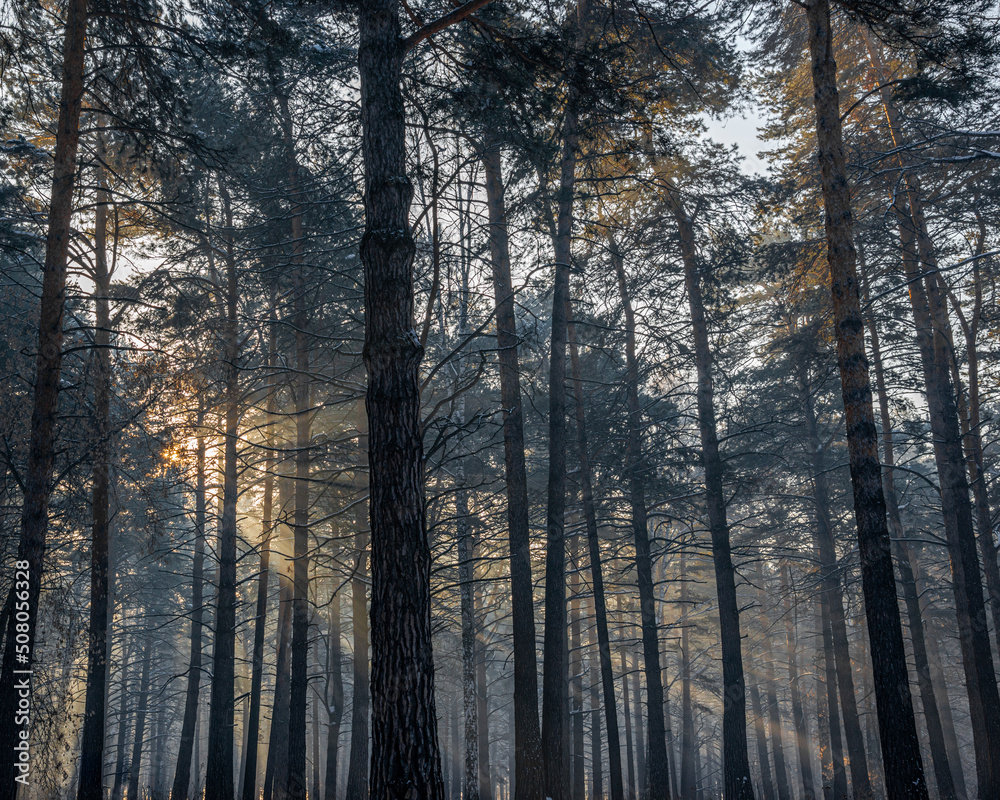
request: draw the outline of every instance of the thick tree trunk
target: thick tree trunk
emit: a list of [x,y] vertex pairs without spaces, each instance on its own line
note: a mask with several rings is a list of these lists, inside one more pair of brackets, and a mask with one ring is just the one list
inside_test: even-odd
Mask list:
[[84,88],[84,61],[88,8],[87,0],[71,0],[67,3],[59,106],[40,308],[34,394],[21,514],[17,562],[18,573],[26,573],[26,588],[15,584],[10,591],[16,594],[15,613],[9,614],[0,677],[0,751],[8,755],[0,759],[0,800],[14,800],[19,784],[15,779],[22,774],[12,753],[28,730],[28,718],[15,712],[26,683],[30,704],[31,676],[14,672],[31,669],[37,621],[55,446],[55,428],[61,372],[66,279],[72,215],[81,104]]
[[834,317],[861,562],[862,581],[869,634],[887,792],[890,800],[924,800],[928,797],[914,717],[894,579],[879,460],[856,271],[850,193],[846,171],[829,6],[828,0],[811,0],[806,5],[816,116],[816,125]]
[[496,321],[501,401],[502,405],[510,567],[514,672],[514,753],[515,775],[513,796],[520,800],[539,800],[542,791],[541,748],[537,694],[537,674],[526,469],[524,451],[524,425],[521,397],[514,296],[511,277],[510,254],[500,147],[496,140],[486,140],[482,155],[485,176],[490,232],[490,250],[496,308]]
[[368,551],[366,535],[360,528],[355,536],[356,558],[354,575],[352,581],[353,671],[353,692],[351,722],[351,740],[345,800],[368,800],[369,711],[370,707],[369,680],[369,639],[366,595]]
[[268,386],[266,403],[264,480],[261,523],[261,548],[255,612],[249,715],[247,722],[247,740],[244,758],[241,800],[254,800],[257,796],[256,785],[257,781],[262,679],[263,673],[271,547],[273,528],[273,502],[275,458],[275,440],[274,427],[277,410],[277,389],[273,382],[277,361],[276,325],[275,310],[276,299],[272,294],[268,336]]
[[325,800],[337,800],[337,794],[339,739],[344,703],[344,685],[343,681],[341,639],[342,634],[341,617],[341,599],[338,591],[331,601],[326,694],[328,721],[324,793]]
[[405,115],[400,81],[405,47],[400,35],[399,0],[375,0],[361,4],[359,56],[364,184],[365,229],[360,248],[365,277],[365,341],[363,353],[368,378],[366,401],[369,437],[372,590],[371,613],[372,647],[372,723],[371,800],[384,800],[405,791],[428,800],[442,800],[444,792],[437,738],[430,622],[430,554],[426,534],[423,490],[419,366],[424,352],[414,331],[412,269],[414,243],[408,218],[412,187],[406,176]]
[[200,396],[196,424],[195,535],[192,569],[192,598],[189,665],[183,719],[171,795],[171,800],[187,800],[191,782],[192,766],[192,754],[196,738],[202,667],[202,634],[204,615],[203,583],[204,579],[206,509],[206,469],[205,414],[204,401]]
[[279,572],[278,641],[276,659],[275,682],[263,792],[263,800],[284,800],[287,783],[288,730],[290,682],[290,660],[289,647],[292,610],[291,587],[289,579]]
[[[878,330],[873,316],[869,314],[867,320],[882,428],[883,472],[883,483],[890,527],[892,531],[900,574],[900,583],[907,613],[914,664],[937,789],[940,800],[957,800],[958,795],[948,754],[928,661],[925,632],[915,574],[915,555],[906,540],[906,533],[902,523],[894,477],[895,456],[892,425]],[[867,277],[862,266],[861,276],[866,297],[870,295]]]
[[[626,352],[626,387],[628,418],[628,446],[626,454],[626,467],[629,473],[630,505],[634,543],[636,552],[636,570],[640,604],[640,613],[647,697],[647,716],[649,747],[648,793],[650,800],[669,800],[670,792],[664,716],[663,686],[660,662],[654,587],[645,495],[645,480],[648,469],[642,454],[642,415],[639,397],[639,368],[637,354],[635,316],[628,289],[623,257],[613,235],[609,230],[608,241],[611,259],[616,272],[619,293],[625,316]],[[645,770],[639,770],[644,776],[639,780],[646,786]]]
[[216,605],[209,727],[208,758],[206,768],[205,800],[232,800],[234,793],[234,721],[237,524],[238,473],[237,450],[240,393],[238,360],[239,356],[238,322],[237,313],[239,294],[233,236],[233,221],[230,197],[224,183],[220,177],[219,190],[223,205],[225,228],[223,235],[225,246],[225,307],[223,364],[225,395],[223,487],[222,511],[218,537],[219,572]]
[[[95,439],[92,455],[92,517],[91,574],[87,680],[77,800],[102,800],[107,685],[107,657],[109,601],[109,571],[110,423],[111,368],[110,349],[110,274],[107,255],[107,212],[109,197],[103,166],[99,166],[94,241],[94,300],[95,304],[94,357],[94,401],[93,432]],[[98,159],[104,156],[103,138],[98,138]]]
[[855,800],[873,800],[874,795],[869,776],[867,760],[856,697],[847,631],[842,582],[836,551],[835,537],[826,478],[827,472],[825,453],[820,438],[813,400],[813,388],[809,379],[807,366],[802,358],[797,365],[800,401],[805,424],[812,472],[813,494],[817,523],[816,535],[822,587],[829,610],[838,689],[851,775],[851,787]]
[[153,654],[153,640],[148,632],[144,634],[146,638],[143,647],[143,658],[138,695],[136,701],[135,723],[133,733],[133,744],[131,758],[129,766],[129,778],[127,794],[127,800],[139,800],[140,781],[146,722],[150,693],[150,671]]
[[672,190],[668,197],[679,231],[696,357],[698,415],[706,493],[706,507],[711,537],[720,619],[723,671],[723,763],[726,800],[753,800],[754,795],[747,752],[746,699],[735,569],[732,558],[722,477],[723,468],[720,456],[715,414],[712,362],[692,221]]
[[608,735],[609,786],[611,800],[624,800],[620,738],[612,659],[607,616],[607,609],[600,542],[595,509],[584,403],[582,377],[575,327],[570,323],[568,331],[575,404],[575,412],[580,470],[581,495],[588,541],[588,550],[592,589],[594,597],[595,622],[606,723]]
[[796,618],[793,614],[790,593],[791,588],[790,569],[786,564],[781,573],[782,581],[783,611],[785,623],[788,674],[800,777],[803,787],[803,800],[815,800],[815,786],[812,765],[812,745],[803,705],[803,693],[800,686],[800,677],[796,658],[797,638]]

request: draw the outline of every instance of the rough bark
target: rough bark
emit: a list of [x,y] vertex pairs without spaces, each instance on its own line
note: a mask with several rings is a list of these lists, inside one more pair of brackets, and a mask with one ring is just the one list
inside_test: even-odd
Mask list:
[[401,38],[398,0],[375,0],[359,5],[360,38],[359,49],[365,225],[360,248],[364,272],[365,339],[363,357],[368,377],[366,398],[369,438],[372,593],[371,608],[372,668],[372,754],[370,771],[372,800],[397,797],[406,792],[428,800],[442,800],[444,792],[437,737],[430,621],[430,554],[426,534],[423,489],[419,367],[423,352],[415,331],[412,268],[414,245],[408,214],[413,190],[406,171],[405,116],[401,84],[404,43]]
[[501,154],[498,142],[487,138],[482,155],[485,176],[490,235],[489,239],[495,301],[501,402],[502,407],[511,589],[514,674],[514,797],[518,800],[538,800],[542,792],[541,753],[537,691],[534,611],[530,556],[530,537],[524,445],[524,426],[521,395],[514,297],[512,283]]
[[[17,630],[19,613],[9,614],[0,677],[0,752],[11,754],[25,729],[15,712],[20,698],[14,669],[31,670],[45,547],[55,445],[55,430],[61,371],[66,280],[80,127],[81,102],[84,90],[84,61],[88,8],[87,0],[71,0],[67,3],[54,160],[42,281],[34,391],[20,523],[17,562],[26,562],[28,587],[25,609],[19,596],[15,611],[27,613],[26,630]],[[0,758],[0,800],[14,800],[17,790],[15,758]],[[16,662],[18,656],[26,656],[26,662]],[[27,678],[30,703],[31,679]]]
[[924,800],[928,797],[914,718],[895,586],[877,446],[877,439],[857,280],[850,193],[847,177],[828,0],[811,0],[806,6],[816,117],[816,126],[836,338],[842,389],[866,614],[868,622],[875,690],[887,792],[890,800]]

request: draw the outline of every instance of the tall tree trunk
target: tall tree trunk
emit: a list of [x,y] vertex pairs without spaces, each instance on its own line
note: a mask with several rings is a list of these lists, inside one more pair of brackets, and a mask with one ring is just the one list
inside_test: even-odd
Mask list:
[[[915,555],[906,540],[906,533],[902,523],[895,483],[895,457],[892,425],[878,330],[873,316],[869,314],[867,320],[882,428],[883,472],[883,483],[890,527],[892,531],[900,574],[900,583],[907,613],[914,664],[938,795],[941,800],[957,800],[958,794],[948,754],[928,661],[925,630],[915,576]],[[861,276],[865,295],[870,296],[867,276],[862,262]]]
[[927,794],[912,704],[892,562],[879,460],[857,279],[850,192],[847,178],[830,16],[829,0],[810,0],[806,5],[816,116],[816,125],[833,307],[860,556],[863,590],[868,624],[887,793],[891,800],[926,800]]
[[[81,107],[84,85],[84,59],[88,9],[87,0],[70,0],[67,4],[59,105],[39,320],[35,383],[21,514],[17,566],[18,573],[28,573],[10,588],[17,598],[14,611],[8,616],[3,660],[0,666],[0,752],[12,754],[28,730],[29,718],[16,712],[22,692],[27,691],[30,704],[31,681],[30,674],[37,621],[54,456],[55,428],[61,371],[65,293]],[[21,762],[10,755],[0,759],[0,800],[14,800],[20,779],[27,780],[28,760]],[[27,630],[17,628],[20,617]]]
[[204,615],[203,583],[204,579],[206,509],[206,469],[205,412],[204,398],[200,394],[196,423],[195,536],[192,569],[192,598],[189,665],[183,718],[170,800],[187,800],[191,782],[192,764],[192,754],[196,738],[202,667],[202,634]]
[[150,633],[146,632],[143,647],[143,658],[138,695],[136,699],[136,706],[132,753],[129,768],[129,779],[127,795],[127,800],[139,800],[140,780],[147,714],[150,696],[150,670],[154,646]]
[[[476,669],[479,769],[479,800],[493,800],[494,794],[490,754],[489,708],[488,684],[486,667],[489,654],[481,617],[477,617],[477,646]],[[483,614],[480,584],[476,583],[475,604],[479,614]]]
[[848,784],[843,755],[840,714],[838,699],[837,673],[828,597],[827,593],[820,591],[820,613],[823,657],[822,690],[823,697],[820,701],[820,727],[828,743],[828,756],[824,770],[824,795],[831,791],[833,800],[848,800]]
[[681,720],[682,730],[681,745],[680,796],[681,800],[689,800],[694,797],[697,785],[696,764],[696,749],[691,689],[691,672],[689,623],[685,620],[688,603],[688,590],[686,574],[686,543],[682,542],[679,561],[679,569],[681,577],[679,602],[682,609],[682,620],[680,650],[681,664],[680,668],[681,688]]
[[[94,301],[95,305],[94,356],[94,402],[93,431],[95,439],[92,455],[92,517],[91,574],[87,680],[77,800],[104,800],[103,780],[107,679],[107,658],[109,603],[109,568],[110,426],[111,364],[110,353],[110,273],[107,255],[107,212],[109,196],[103,165],[98,165],[94,241]],[[104,158],[103,137],[99,136],[97,144],[98,158]]]
[[237,310],[239,294],[234,246],[233,215],[228,191],[220,176],[219,189],[224,215],[225,295],[224,348],[223,361],[225,396],[223,493],[218,548],[219,567],[216,605],[209,727],[208,758],[206,769],[205,800],[231,800],[234,795],[234,721],[237,524],[238,473],[237,446],[240,395],[238,359],[239,347]]
[[[650,800],[669,800],[670,792],[664,716],[664,705],[654,587],[645,495],[645,480],[648,469],[642,454],[642,414],[639,396],[639,368],[637,354],[635,316],[628,289],[623,257],[614,236],[609,229],[608,240],[611,259],[616,272],[619,293],[625,316],[626,352],[626,388],[628,417],[628,446],[626,454],[626,467],[629,473],[630,507],[635,548],[647,698],[647,717],[649,748],[648,792]],[[640,783],[646,785],[645,769],[641,769]]]
[[583,689],[581,631],[582,608],[579,557],[579,535],[574,535],[571,540],[570,555],[572,570],[570,578],[571,613],[570,620],[569,651],[571,706],[570,724],[572,731],[571,796],[573,800],[585,800],[584,722],[583,709]]
[[600,542],[595,510],[583,394],[582,376],[575,327],[570,323],[568,330],[575,403],[575,413],[580,464],[581,495],[588,541],[589,564],[594,601],[595,622],[608,741],[609,787],[611,800],[624,800],[621,754],[617,707],[607,614],[607,610]]
[[[763,638],[763,655],[765,662],[765,672],[766,694],[768,717],[768,733],[771,744],[778,800],[791,800],[790,782],[783,745],[782,725],[780,707],[778,703],[773,655],[770,643],[771,639],[770,632],[765,630]],[[765,585],[761,580],[761,586]]]
[[749,685],[752,712],[754,716],[754,727],[762,792],[764,800],[776,800],[774,785],[771,772],[771,768],[764,722],[763,710],[761,705],[759,689],[756,682],[751,681]]
[[274,377],[277,364],[277,331],[275,313],[276,298],[272,292],[270,306],[268,340],[268,383],[265,417],[265,445],[264,480],[261,523],[261,549],[255,613],[249,716],[247,722],[247,742],[244,759],[242,800],[254,800],[257,796],[256,785],[257,781],[261,699],[267,614],[271,545],[273,530],[273,503],[275,456],[275,441],[274,426],[277,409],[277,388],[274,384]]
[[369,713],[370,705],[369,682],[369,647],[368,616],[366,599],[367,569],[367,540],[359,521],[359,528],[355,536],[356,559],[354,576],[351,583],[352,591],[353,661],[353,688],[350,753],[345,800],[368,800]]
[[490,231],[490,249],[495,301],[501,402],[503,410],[503,425],[511,590],[514,673],[514,784],[512,796],[520,800],[540,800],[542,790],[541,751],[538,707],[534,612],[527,488],[524,448],[524,425],[521,397],[514,296],[512,283],[500,143],[488,138],[483,147],[482,160],[484,168]]
[[[591,724],[591,770],[592,774],[591,789],[591,800],[603,800],[604,796],[603,754],[600,707],[599,682],[603,678],[592,669],[587,670],[591,676],[590,689]],[[592,648],[597,645],[600,659],[600,644],[597,636],[593,629],[590,635],[590,644]],[[619,754],[619,774],[620,772],[620,752]],[[592,663],[588,658],[588,664]]]
[[723,765],[726,800],[753,800],[754,795],[747,751],[746,700],[735,567],[732,561],[730,539],[722,477],[723,468],[719,448],[715,414],[711,351],[702,295],[700,269],[697,261],[693,223],[672,189],[667,196],[679,231],[696,357],[698,416],[706,494],[706,506],[711,537],[720,619],[723,671]]
[[[940,713],[945,743],[957,792],[961,798],[968,797],[964,772],[962,754],[957,737],[948,688],[949,683],[942,669],[937,637],[932,632],[926,639],[929,668],[935,689],[935,696],[940,700]],[[914,569],[914,578],[919,580],[919,571]]]
[[422,468],[419,368],[423,350],[414,332],[412,269],[414,246],[408,214],[413,187],[406,176],[405,112],[400,80],[405,49],[401,34],[398,0],[376,0],[359,5],[360,39],[359,49],[365,225],[360,248],[365,277],[365,340],[363,355],[368,377],[366,400],[369,434],[372,588],[371,615],[372,645],[372,722],[371,799],[380,800],[398,795],[403,789],[426,800],[441,800],[444,793],[436,728],[430,616],[430,554],[426,534]]
[[622,645],[620,652],[622,679],[623,712],[626,738],[627,782],[628,796],[629,800],[637,800],[638,795],[636,789],[632,727],[628,681],[628,665],[626,653],[626,648]]
[[792,611],[790,594],[791,590],[790,568],[786,565],[781,572],[782,583],[783,609],[786,637],[787,664],[800,777],[802,782],[804,800],[815,800],[811,739],[804,711],[800,677],[796,657],[797,635],[797,621]]
[[268,745],[263,792],[263,800],[285,800],[285,788],[287,784],[287,771],[289,700],[290,663],[289,644],[291,632],[291,586],[288,577],[279,572],[279,599],[276,665],[271,723],[269,728]]
[[800,401],[805,424],[812,472],[813,494],[817,522],[816,535],[819,560],[821,567],[821,583],[829,612],[838,691],[850,766],[852,792],[856,800],[873,800],[874,795],[870,780],[862,730],[858,711],[847,632],[842,580],[836,552],[835,536],[830,506],[825,453],[820,438],[813,400],[813,387],[808,375],[808,369],[803,355],[797,365]]
[[636,784],[638,795],[643,798],[646,794],[646,746],[643,733],[642,716],[642,701],[639,669],[638,654],[633,655],[633,668],[631,673],[634,725],[636,745]]
[[114,775],[111,796],[111,800],[121,800],[125,777],[125,757],[127,734],[129,720],[128,707],[129,693],[128,689],[129,685],[128,677],[129,665],[127,657],[123,657],[121,665],[121,678],[119,695],[118,718],[118,727],[115,751],[116,751]]
[[327,673],[328,677],[326,695],[328,714],[328,723],[325,778],[324,783],[325,791],[324,800],[337,800],[338,760],[338,748],[344,701],[344,685],[343,681],[341,639],[342,634],[341,621],[341,599],[338,591],[331,600],[330,622]]
[[[463,485],[456,493],[456,507],[461,619],[462,670],[464,740],[464,782],[463,799],[468,800],[479,800],[479,744],[478,703],[476,673],[476,627],[474,593],[474,571],[473,567],[474,549],[473,535],[469,523],[469,511],[467,491]],[[461,426],[464,422],[464,397],[458,401],[461,409],[457,424]],[[459,480],[464,480],[464,469],[459,467]]]

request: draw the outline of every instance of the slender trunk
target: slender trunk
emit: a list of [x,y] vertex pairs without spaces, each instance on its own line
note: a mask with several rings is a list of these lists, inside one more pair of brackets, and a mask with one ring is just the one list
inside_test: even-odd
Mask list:
[[[691,689],[690,626],[688,622],[682,619],[680,650],[681,664],[680,672],[681,684],[681,718],[682,734],[681,749],[680,794],[681,800],[691,800],[694,796],[697,784],[696,767],[696,750]],[[682,615],[686,616],[688,601],[688,590],[686,574],[686,544],[682,542],[679,563],[681,581],[679,601],[682,609]]]
[[928,797],[912,705],[895,584],[880,467],[856,271],[851,204],[844,151],[830,15],[829,0],[811,0],[806,5],[816,117],[816,125],[834,317],[861,565],[862,581],[869,632],[886,786],[889,800],[924,800]]
[[579,571],[579,535],[574,535],[571,541],[571,556],[572,570],[570,578],[571,608],[569,645],[571,724],[572,733],[571,796],[572,800],[585,800],[584,722],[583,709],[583,689],[581,631],[581,583]]
[[[94,300],[95,304],[94,357],[95,373],[93,431],[95,439],[92,455],[92,523],[90,604],[86,695],[77,800],[102,800],[105,732],[109,601],[109,554],[108,550],[110,469],[110,403],[111,381],[110,338],[110,273],[107,256],[107,210],[109,198],[103,166],[98,166],[94,244]],[[103,137],[99,137],[97,147],[99,159],[104,157]]]
[[646,797],[646,744],[644,738],[642,720],[642,701],[638,658],[638,654],[634,654],[631,676],[633,703],[633,710],[636,747],[636,786],[639,797]]
[[140,777],[145,733],[145,727],[149,701],[150,673],[152,659],[153,641],[147,632],[143,647],[144,651],[139,689],[136,701],[135,723],[133,734],[133,744],[129,770],[129,780],[127,794],[127,800],[139,800]]
[[824,778],[824,794],[828,791],[827,786],[831,787],[833,800],[848,800],[848,785],[843,753],[843,745],[841,735],[840,707],[838,701],[837,673],[829,606],[827,594],[820,592],[820,611],[822,634],[824,669],[822,679],[825,704],[825,725],[820,721],[829,743],[829,756]]
[[[602,740],[599,685],[603,676],[598,674],[595,670],[589,668],[588,672],[591,676],[590,687],[591,729],[591,758],[592,786],[591,800],[604,800],[603,749]],[[592,648],[597,644],[600,660],[600,644],[596,634],[592,632],[590,636],[590,644]],[[620,773],[620,752],[619,754],[619,775]],[[588,665],[592,663],[588,658]]]
[[397,0],[375,0],[360,5],[359,59],[364,183],[365,230],[360,248],[364,268],[365,338],[363,353],[368,378],[366,399],[369,433],[372,605],[372,719],[371,800],[383,800],[403,790],[428,800],[440,800],[444,793],[437,737],[430,621],[430,553],[427,539],[423,489],[419,367],[424,352],[414,332],[412,269],[414,246],[409,217],[412,188],[406,172],[405,114],[401,85],[404,50]]
[[811,739],[803,706],[803,693],[800,687],[800,679],[796,657],[797,633],[796,619],[793,615],[790,593],[791,589],[790,567],[786,565],[781,573],[782,583],[783,608],[785,624],[788,673],[800,776],[802,782],[804,800],[815,800],[815,785],[813,776]]
[[[488,685],[486,665],[489,654],[487,649],[485,633],[482,622],[477,620],[477,647],[476,670],[479,765],[479,800],[493,800],[494,794],[490,756],[489,705]],[[479,614],[483,613],[481,591],[477,582],[475,596],[475,604]]]
[[228,191],[220,177],[219,188],[225,223],[225,308],[223,364],[225,379],[224,458],[222,510],[218,539],[219,570],[216,606],[209,728],[208,759],[206,769],[205,800],[230,800],[234,795],[234,718],[237,506],[238,484],[237,442],[239,411],[239,349],[237,312],[239,292],[237,279],[232,210]]
[[541,748],[537,694],[537,676],[527,488],[524,448],[524,425],[521,397],[514,296],[511,278],[509,244],[500,147],[498,142],[491,139],[485,143],[482,158],[485,173],[490,232],[490,248],[496,309],[498,359],[503,425],[511,590],[514,673],[514,785],[512,795],[517,800],[539,800],[542,791]]
[[716,426],[711,352],[702,294],[700,271],[697,261],[693,223],[673,191],[668,196],[679,231],[696,355],[698,416],[706,494],[706,505],[712,544],[720,620],[723,670],[723,765],[726,800],[753,800],[754,795],[747,752],[745,683],[741,649],[741,639],[735,567],[732,561],[730,539],[722,477],[723,469]]
[[[242,800],[253,800],[257,797],[256,786],[258,767],[261,697],[267,617],[267,606],[271,551],[275,456],[275,441],[274,426],[277,409],[277,391],[273,383],[268,388],[265,416],[265,447],[264,480],[261,525],[261,549],[255,613],[249,716],[247,722],[247,741],[244,760]],[[268,364],[269,382],[273,381],[274,372],[277,366],[275,303],[276,299],[272,294],[268,342]]]
[[290,672],[289,644],[291,631],[291,586],[287,577],[279,572],[278,643],[277,647],[274,691],[263,792],[263,800],[284,800],[287,781],[287,763],[288,745],[287,734],[289,716]]
[[575,404],[575,412],[580,468],[581,495],[588,541],[589,563],[594,600],[595,622],[608,739],[609,787],[611,800],[624,800],[621,758],[621,748],[606,602],[599,534],[597,526],[585,415],[581,369],[574,325],[570,324],[568,330]]
[[761,782],[762,793],[765,800],[776,800],[775,791],[772,776],[765,729],[762,705],[761,705],[759,689],[756,682],[750,681],[749,690],[751,701],[758,760]]
[[326,695],[328,715],[328,723],[325,776],[324,784],[325,790],[325,800],[336,800],[337,794],[339,739],[344,703],[344,688],[342,666],[341,638],[342,634],[341,621],[341,599],[338,591],[331,601],[328,659],[327,668],[327,684]]
[[[463,797],[467,800],[479,800],[479,778],[478,702],[476,679],[476,626],[474,600],[474,574],[473,565],[474,543],[469,518],[468,496],[465,487],[460,487],[456,494],[457,537],[458,549],[461,620],[463,712],[464,730],[464,786]],[[464,421],[464,401],[459,404],[463,407],[458,421],[459,427]],[[464,479],[464,469],[460,469],[459,481]]]
[[[81,102],[84,90],[84,59],[88,9],[87,0],[71,0],[67,3],[60,94],[40,308],[34,394],[22,504],[17,562],[17,582],[10,591],[18,593],[14,612],[8,618],[2,664],[0,668],[0,752],[10,755],[28,732],[28,715],[15,713],[25,691],[30,705],[31,679],[22,672],[31,669],[37,621],[55,446],[55,428],[61,372],[66,278],[75,180]],[[0,800],[15,800],[19,776],[26,780],[28,761],[19,761],[11,756],[0,759]],[[15,680],[15,670],[22,674]]]
[[121,665],[121,677],[118,712],[118,729],[117,733],[115,766],[111,800],[121,800],[125,776],[125,757],[128,723],[129,723],[128,704],[129,694],[128,689],[129,683],[128,678],[129,666],[127,658],[123,658]]
[[192,599],[189,665],[183,719],[171,795],[171,800],[187,800],[191,782],[192,756],[196,736],[202,671],[202,634],[204,615],[203,583],[204,579],[206,509],[206,470],[205,413],[204,400],[200,395],[196,427],[195,536],[192,570]]
[[856,800],[873,800],[874,794],[871,784],[856,697],[847,631],[842,580],[836,552],[836,544],[829,498],[825,452],[821,443],[813,401],[813,390],[804,359],[797,364],[800,400],[804,419],[811,462],[814,504],[817,521],[816,536],[821,573],[822,588],[829,611],[837,684],[850,768],[852,792]]
[[[915,577],[915,555],[906,540],[906,533],[902,523],[895,483],[895,457],[892,425],[878,330],[873,316],[869,315],[867,320],[882,428],[883,482],[889,521],[895,546],[900,575],[900,583],[907,613],[914,664],[937,789],[940,800],[957,800],[958,794],[945,742],[938,705],[928,662],[925,629],[920,607],[919,593]],[[867,276],[862,266],[861,275],[865,295],[870,296]]]
[[354,576],[352,580],[353,672],[353,688],[350,755],[345,800],[367,800],[368,794],[369,713],[370,705],[369,682],[369,650],[368,617],[366,600],[367,568],[367,541],[365,533],[359,529],[355,536],[356,558]]
[[778,703],[773,655],[770,643],[770,632],[766,631],[763,637],[763,655],[765,662],[766,695],[768,716],[768,731],[772,751],[778,800],[791,800],[790,780],[783,747],[783,740],[780,707]]
[[623,710],[626,738],[627,774],[627,784],[629,800],[637,800],[633,744],[632,727],[628,681],[628,666],[626,654],[626,650],[623,646],[620,651],[622,679]]
[[[966,786],[962,755],[957,737],[948,688],[949,683],[942,669],[937,637],[932,632],[926,638],[928,660],[930,672],[935,689],[935,695],[940,701],[940,713],[945,744],[957,794],[963,799],[969,796]],[[919,571],[914,569],[914,579],[919,577]]]
[[[652,565],[645,494],[645,481],[648,468],[642,453],[642,415],[639,397],[639,368],[637,354],[635,316],[627,284],[623,257],[613,235],[609,231],[608,238],[611,259],[616,272],[619,293],[625,315],[626,353],[626,385],[628,420],[628,445],[626,453],[626,468],[629,474],[630,506],[635,549],[647,698],[647,717],[649,748],[648,793],[650,800],[669,800],[670,792],[664,716],[664,707]],[[646,785],[645,769],[640,769],[642,785]]]

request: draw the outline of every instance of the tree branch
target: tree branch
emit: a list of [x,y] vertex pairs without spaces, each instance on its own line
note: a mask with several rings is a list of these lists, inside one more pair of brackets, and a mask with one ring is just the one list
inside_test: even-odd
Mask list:
[[467,0],[469,1],[459,6],[452,11],[424,25],[404,40],[403,45],[404,52],[407,52],[425,39],[446,28],[463,20],[483,7],[489,4],[493,0]]

